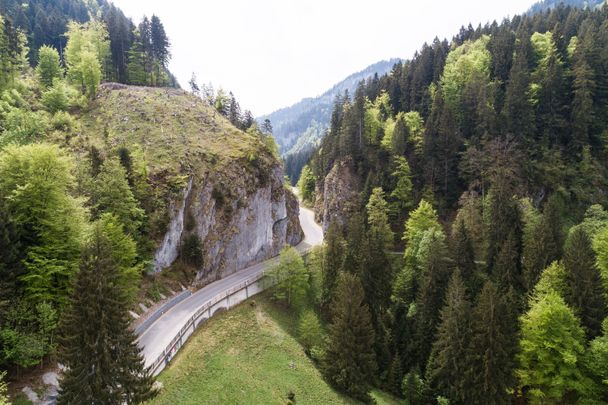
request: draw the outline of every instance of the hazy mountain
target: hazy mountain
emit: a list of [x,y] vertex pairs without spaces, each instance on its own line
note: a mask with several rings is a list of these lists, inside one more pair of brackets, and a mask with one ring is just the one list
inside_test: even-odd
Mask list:
[[591,8],[591,9],[599,7],[607,1],[605,0],[543,0],[534,4],[529,8],[528,13],[535,13],[550,10],[562,3],[569,6],[581,8]]
[[[305,98],[292,106],[280,109],[268,115],[259,117],[258,120],[270,119],[273,126],[273,132],[282,154],[287,155],[304,149],[318,140],[323,132],[327,127],[330,117],[335,96],[347,90],[352,94],[359,82],[372,76],[376,73],[380,76],[390,71],[392,67],[400,59],[385,60],[374,64],[363,70],[349,76],[318,97],[310,98]],[[301,142],[297,142],[305,133],[306,137]]]

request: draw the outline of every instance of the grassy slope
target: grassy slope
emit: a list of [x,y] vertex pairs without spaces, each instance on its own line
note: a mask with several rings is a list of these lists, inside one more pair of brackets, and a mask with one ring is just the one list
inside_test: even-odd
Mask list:
[[[165,388],[153,403],[158,404],[285,404],[288,391],[294,391],[297,404],[349,404],[355,402],[333,390],[323,379],[319,372],[292,335],[295,324],[293,317],[280,309],[263,297],[258,296],[255,300],[250,300],[235,308],[212,319],[196,333],[159,378]],[[379,404],[397,403],[380,393],[374,393]]]
[[184,91],[175,89],[136,87],[131,86],[112,90],[102,87],[96,99],[80,117],[85,135],[80,146],[96,145],[102,149],[110,150],[122,145],[145,153],[145,162],[152,176],[167,171],[174,173],[197,166],[207,169],[224,165],[247,157],[251,154],[262,155],[267,159],[271,159],[269,154],[259,153],[264,146],[257,137],[239,131],[211,107],[207,106],[202,100]]

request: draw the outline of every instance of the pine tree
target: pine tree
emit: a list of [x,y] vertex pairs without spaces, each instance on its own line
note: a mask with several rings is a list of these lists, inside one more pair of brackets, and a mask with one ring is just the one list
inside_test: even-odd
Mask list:
[[427,368],[428,383],[435,392],[449,398],[451,402],[464,404],[469,403],[474,388],[470,384],[469,377],[470,365],[467,357],[471,334],[470,304],[466,297],[466,290],[459,270],[455,270],[452,276],[447,289],[444,306],[441,312],[441,318]]
[[327,229],[324,240],[324,247],[322,265],[322,281],[321,306],[326,314],[329,315],[329,310],[331,302],[333,298],[339,273],[341,268],[344,257],[344,243],[339,227],[336,222],[332,222]]
[[510,395],[508,391],[514,384],[513,372],[515,365],[514,357],[517,349],[516,344],[516,335],[518,327],[516,313],[508,304],[506,297],[502,295],[492,282],[488,281],[484,286],[478,298],[478,302],[472,314],[472,335],[469,348],[467,373],[471,379],[470,399],[471,403],[482,403],[490,405],[504,404],[510,402]]
[[387,373],[387,387],[391,393],[399,397],[403,396],[402,395],[402,384],[404,375],[401,364],[402,363],[401,358],[398,351],[394,355]]
[[110,242],[100,226],[96,225],[83,254],[81,263],[70,305],[63,319],[59,361],[68,368],[61,377],[58,404],[86,403],[91,404],[138,404],[155,396],[152,386],[153,378],[149,376],[144,368],[144,361],[134,333],[131,328],[126,295],[123,287],[118,281],[120,277],[119,267],[115,261]]
[[475,297],[480,287],[479,285],[475,261],[473,246],[469,237],[465,224],[464,219],[462,218],[456,220],[453,226],[451,242],[452,259],[454,262],[456,268],[460,269],[462,278],[466,288],[471,297]]
[[152,55],[161,67],[166,67],[170,57],[170,53],[169,50],[170,44],[163,25],[158,16],[152,15],[150,22],[150,32]]
[[437,231],[430,230],[427,237],[423,241],[427,248],[426,258],[422,264],[422,271],[419,289],[416,297],[415,330],[413,348],[408,354],[421,369],[426,366],[436,334],[436,329],[440,319],[440,312],[443,305],[444,292],[449,278],[447,266],[445,261],[446,249],[443,239]]
[[128,52],[127,77],[129,84],[138,85],[145,85],[149,84],[148,74],[146,67],[147,60],[142,35],[137,28],[133,33],[134,38],[131,47]]
[[566,301],[580,319],[589,339],[600,335],[603,321],[608,314],[602,282],[600,274],[595,264],[596,258],[589,238],[581,226],[576,226],[571,230],[565,245],[563,263],[566,270],[566,278],[568,286],[565,296]]
[[329,336],[324,368],[325,374],[331,383],[354,398],[369,401],[369,391],[375,375],[376,368],[375,355],[372,347],[374,340],[374,331],[369,310],[365,302],[364,292],[361,283],[357,277],[348,273],[342,273],[339,278],[333,303],[333,310],[332,323],[329,327]]

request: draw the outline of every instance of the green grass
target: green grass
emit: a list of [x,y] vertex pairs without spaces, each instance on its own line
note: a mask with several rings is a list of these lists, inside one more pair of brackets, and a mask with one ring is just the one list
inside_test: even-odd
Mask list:
[[[158,378],[165,387],[152,403],[156,405],[195,404],[286,404],[288,391],[294,393],[297,404],[359,404],[330,387],[294,337],[297,320],[293,313],[273,303],[266,293],[249,300],[229,311],[217,315],[195,333],[169,366]],[[378,405],[392,405],[400,403],[394,397],[375,389],[371,394]]]
[[160,395],[154,400],[152,404],[285,404],[288,392],[293,391],[297,404],[345,404],[354,402],[329,387],[299,344],[282,325],[282,321],[274,318],[281,312],[265,299],[257,298],[253,307],[251,300],[227,312],[220,314],[212,319],[196,333],[159,378],[164,387]]

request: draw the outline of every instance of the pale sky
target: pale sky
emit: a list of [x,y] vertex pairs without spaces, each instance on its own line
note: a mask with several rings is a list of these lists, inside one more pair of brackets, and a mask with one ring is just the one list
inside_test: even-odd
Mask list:
[[118,0],[113,0],[137,25],[142,16],[156,14],[161,18],[172,44],[170,69],[177,77],[182,87],[187,88],[192,72],[196,73],[199,83],[212,82],[215,88],[221,87],[234,93],[242,108],[252,110],[255,117],[292,104],[303,98],[318,95],[349,75],[381,60],[396,57],[407,59],[425,42],[431,42],[435,36],[451,38],[462,25],[484,23],[523,13],[536,0],[367,0]]

